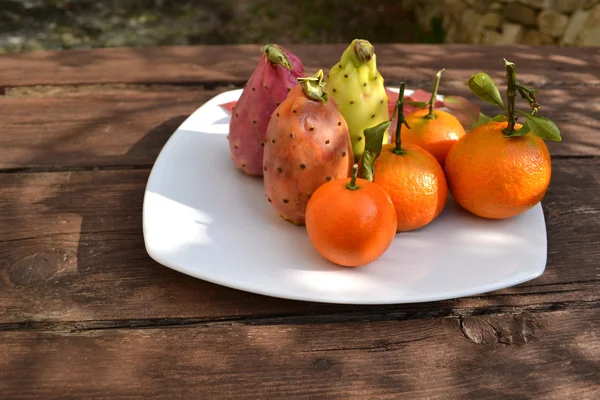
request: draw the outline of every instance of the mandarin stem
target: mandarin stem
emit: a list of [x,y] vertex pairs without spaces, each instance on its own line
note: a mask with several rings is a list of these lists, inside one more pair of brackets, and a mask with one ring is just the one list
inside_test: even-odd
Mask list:
[[507,93],[507,108],[508,126],[502,131],[507,135],[512,135],[515,129],[514,128],[516,123],[515,114],[515,101],[517,89],[516,86],[516,79],[515,64],[508,61],[504,59],[506,68],[507,88],[506,95]]
[[434,83],[431,95],[429,102],[429,112],[426,116],[425,118],[430,119],[435,118],[433,113],[434,111],[434,106],[441,78],[442,73],[446,70],[445,69],[441,69],[443,70],[438,71],[435,77]]
[[357,182],[358,172],[358,164],[355,163],[353,166],[352,175],[350,182],[346,185],[346,188],[350,190],[355,190],[359,188],[356,183]]
[[404,106],[404,102],[405,82],[401,82],[398,100],[396,107],[398,112],[397,117],[397,121],[394,153],[399,154],[403,154],[403,151],[401,147],[401,130],[402,124],[406,122],[405,120],[403,106]]

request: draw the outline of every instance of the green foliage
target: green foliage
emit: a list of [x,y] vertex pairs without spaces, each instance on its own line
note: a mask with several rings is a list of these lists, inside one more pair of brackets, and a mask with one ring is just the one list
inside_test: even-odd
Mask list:
[[[488,74],[481,72],[472,75],[469,79],[467,84],[472,93],[482,100],[495,105],[506,111],[506,115],[498,115],[492,118],[480,114],[479,120],[477,126],[490,122],[499,122],[508,121],[508,126],[503,130],[506,137],[519,137],[531,133],[545,140],[558,141],[562,140],[559,128],[550,119],[536,114],[538,111],[539,105],[536,99],[537,90],[531,89],[526,87],[519,82],[516,77],[515,64],[504,59],[507,72],[507,106],[505,106],[499,92],[498,88],[492,78]],[[520,94],[522,99],[527,101],[532,109],[530,113],[515,108],[515,100],[517,91]],[[517,112],[521,114],[526,118],[526,123],[518,130],[515,129],[516,120],[515,113]]]
[[560,132],[557,126],[549,119],[538,115],[533,115],[528,113],[520,112],[526,117],[527,123],[523,127],[527,126],[538,136],[545,140],[558,141],[562,140]]
[[381,123],[373,127],[364,130],[364,134],[366,142],[364,152],[362,156],[362,162],[360,174],[361,178],[371,181],[374,179],[374,163],[382,151],[383,143],[383,138],[386,130],[392,122],[388,120]]
[[504,109],[505,108],[500,94],[498,88],[492,78],[487,73],[480,72],[471,76],[468,81],[468,87],[474,94],[482,100],[494,105],[496,105]]

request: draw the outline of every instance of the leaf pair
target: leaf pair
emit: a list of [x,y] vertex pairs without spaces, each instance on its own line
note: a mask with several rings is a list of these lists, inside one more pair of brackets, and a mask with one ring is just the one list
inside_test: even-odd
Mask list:
[[[558,127],[549,119],[532,113],[528,113],[520,110],[515,110],[526,118],[526,122],[521,128],[509,136],[523,136],[530,132],[545,140],[558,141],[562,140]],[[471,76],[468,81],[468,87],[477,97],[486,102],[497,106],[507,111],[498,88],[492,78],[487,74],[482,71]],[[536,92],[519,85],[517,89],[523,98],[527,100],[537,109],[537,104],[532,94]],[[507,120],[507,116],[501,115],[491,118],[481,114],[478,125],[487,120],[487,122],[493,121],[502,122]]]

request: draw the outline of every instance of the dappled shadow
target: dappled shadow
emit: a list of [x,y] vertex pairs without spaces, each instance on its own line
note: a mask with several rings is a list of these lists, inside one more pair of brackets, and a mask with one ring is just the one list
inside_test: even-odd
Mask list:
[[[39,252],[30,264],[20,264],[29,275],[14,270],[17,265],[8,265],[0,275],[0,284],[7,297],[19,292],[23,303],[12,305],[25,321],[102,320],[140,320],[147,325],[160,325],[163,318],[185,318],[213,320],[263,316],[260,324],[287,325],[280,333],[264,328],[228,335],[228,328],[220,328],[222,336],[210,336],[211,329],[190,328],[181,336],[160,336],[152,340],[137,331],[129,331],[144,338],[137,342],[115,337],[126,345],[116,353],[112,333],[104,340],[80,335],[90,354],[99,353],[122,367],[135,358],[139,368],[155,379],[164,379],[165,373],[152,365],[180,368],[174,382],[189,384],[193,375],[215,379],[221,374],[231,379],[244,379],[226,374],[230,371],[250,371],[249,376],[259,379],[263,370],[254,373],[252,362],[238,355],[247,351],[255,357],[252,361],[268,369],[267,376],[277,376],[286,365],[291,376],[297,371],[320,374],[306,390],[317,394],[327,392],[326,382],[350,376],[373,388],[387,388],[393,395],[400,388],[411,389],[415,380],[404,372],[409,370],[423,373],[422,362],[450,377],[448,382],[457,384],[477,379],[477,371],[492,357],[501,357],[506,348],[497,343],[494,351],[477,351],[471,346],[483,346],[466,341],[466,346],[449,346],[447,341],[411,352],[412,358],[394,365],[393,351],[405,351],[404,341],[422,340],[428,345],[428,337],[440,333],[440,326],[433,325],[414,335],[409,334],[413,325],[456,315],[506,313],[518,307],[538,305],[535,288],[578,278],[566,268],[581,268],[579,277],[595,279],[590,259],[574,250],[558,255],[553,253],[561,238],[552,236],[557,218],[552,213],[592,205],[594,178],[573,164],[570,171],[558,172],[549,192],[546,216],[554,219],[549,225],[549,271],[535,282],[481,296],[425,303],[376,306],[337,305],[285,300],[229,289],[181,274],[152,261],[145,251],[141,225],[142,198],[149,171],[148,166],[171,135],[188,114],[173,113],[156,122],[150,131],[137,132],[142,123],[125,127],[119,135],[134,131],[131,142],[120,142],[113,154],[95,154],[92,150],[78,150],[79,141],[101,139],[101,132],[89,135],[95,125],[118,126],[132,114],[150,115],[159,111],[160,105],[141,105],[96,117],[49,146],[57,159],[48,161],[46,154],[38,153],[28,161],[28,165],[72,166],[55,161],[61,159],[98,167],[116,166],[141,168],[137,170],[50,173],[33,177],[23,174],[17,178],[44,188],[41,200],[35,204],[4,206],[1,211],[24,218],[32,207],[47,225],[64,220],[77,231],[46,237],[33,242]],[[532,362],[514,357],[486,375],[487,382],[498,381],[498,386],[487,384],[471,392],[472,398],[505,397],[515,394],[501,384],[520,377],[520,388],[543,392],[548,378],[538,374],[544,365],[555,364],[560,379],[567,377],[584,385],[598,383],[588,371],[597,371],[599,367],[588,351],[553,344],[522,351],[535,357]],[[544,91],[540,99],[550,112],[544,114],[564,124],[565,142],[551,147],[553,154],[573,154],[575,150],[598,154],[598,142],[590,135],[599,129],[593,103],[597,97],[589,96],[589,107],[570,107],[571,115],[560,114],[562,105],[577,102],[574,91],[557,87]],[[14,368],[26,372],[25,386],[39,383],[45,370],[57,375],[60,357],[54,354],[53,362],[44,367],[32,356],[15,355]],[[402,79],[406,71],[422,62],[432,62],[445,54],[413,56],[405,53],[406,59],[400,67],[389,66],[391,82]],[[580,225],[570,227],[573,236],[563,238],[581,248],[585,244],[592,255],[597,240],[581,218]],[[440,68],[469,68],[483,54],[474,49],[455,63],[439,59]],[[370,337],[376,329],[368,321],[418,320],[423,320],[381,330],[375,338]],[[423,81],[412,86],[428,90],[435,68],[420,71]],[[333,338],[342,343],[355,343],[358,349],[327,348]],[[360,352],[387,352],[387,358],[363,358]],[[32,345],[30,351],[47,354],[55,347]],[[94,371],[105,379],[114,378],[107,366]],[[435,358],[437,351],[449,351],[445,363],[439,364]],[[386,373],[362,375],[375,364]],[[199,364],[200,360],[212,363],[205,370],[188,369]],[[541,56],[542,71],[549,71],[547,56]],[[150,65],[154,59],[141,51],[139,57]],[[315,332],[330,328],[332,333],[315,338]],[[67,258],[52,256],[59,246]],[[202,102],[188,98],[185,102],[191,107]],[[78,355],[78,341],[68,351]],[[184,343],[197,343],[190,353]],[[225,347],[220,351],[214,350],[215,341]],[[349,358],[339,355],[347,351],[356,353]],[[353,325],[332,324],[337,321],[357,323]],[[442,94],[451,93],[454,87],[450,84]],[[83,370],[92,366],[82,363],[77,365]],[[18,378],[8,369],[10,380]],[[580,190],[580,196],[572,196],[575,189]],[[40,182],[47,176],[51,184]]]
[[472,399],[491,398],[520,398],[525,392],[529,395],[547,395],[551,393],[571,393],[577,389],[595,391],[600,381],[600,361],[593,353],[590,348],[594,322],[598,317],[597,311],[591,310],[586,312],[535,314],[524,312],[512,315],[511,314],[463,318],[458,321],[458,327],[463,337],[463,343],[459,345],[464,352],[468,351],[469,357],[460,357],[460,368],[453,369],[453,377],[458,383],[474,379],[479,383],[472,387],[466,398]]
[[600,74],[597,67],[600,63],[600,50],[593,48],[584,50],[579,48],[561,48],[559,57],[555,47],[540,47],[520,45],[512,46],[491,46],[462,44],[437,46],[414,44],[393,44],[376,48],[378,65],[381,67],[384,78],[392,73],[394,77],[387,77],[388,81],[397,84],[396,79],[406,79],[395,73],[405,70],[405,75],[410,76],[410,80],[431,79],[439,69],[446,68],[443,81],[456,80],[466,82],[470,75],[479,71],[487,72],[498,82],[505,81],[504,58],[515,64],[518,78],[525,84],[535,82],[543,84],[596,83],[600,82]]
[[[145,254],[141,233],[141,202],[147,171],[134,173],[100,172],[97,176],[105,176],[103,184],[109,187],[128,187],[122,195],[117,191],[110,191],[100,185],[86,185],[83,178],[78,184],[81,188],[73,186],[58,190],[57,197],[49,197],[44,203],[48,214],[78,214],[82,216],[80,241],[86,245],[81,245],[77,253],[78,263],[82,270],[102,268],[101,257],[115,256],[113,262],[117,262],[118,254],[127,258],[132,257],[138,268],[145,263],[153,265],[153,270],[173,277],[178,275],[153,263]],[[114,127],[131,115],[151,115],[160,110],[161,105],[151,104],[121,109],[117,107],[108,115],[99,116],[82,125],[76,130],[51,144],[54,153],[78,164],[105,166],[116,165],[146,166],[153,160],[169,137],[186,115],[182,115],[165,120],[145,134],[140,135],[137,124],[120,128],[121,135],[132,134],[131,144],[120,144],[115,154],[90,154],[88,150],[79,150],[76,144],[85,140],[110,140],[91,128],[99,126]],[[464,88],[458,89],[453,82],[451,72],[464,73],[465,69],[471,70],[474,60],[484,61],[489,52],[480,47],[468,47],[452,56],[442,47],[429,50],[431,54],[410,53],[406,48],[392,46],[381,51],[378,60],[382,66],[390,71],[387,80],[391,84],[415,72],[407,72],[424,63],[429,64],[428,68],[417,71],[422,79],[410,87],[429,90],[430,78],[437,69],[430,65],[436,62],[447,69],[441,90],[442,94],[464,94]],[[410,314],[409,310],[429,311],[435,314],[441,309],[448,310],[457,303],[453,301],[420,305],[375,307],[332,306],[260,299],[258,309],[268,304],[265,308],[265,313],[294,312],[345,312],[383,310],[394,310]],[[204,48],[176,49],[131,50],[146,66],[175,64],[180,65],[202,59]],[[103,252],[93,243],[97,232],[107,227],[118,230],[124,227],[137,234],[137,240],[122,248],[123,253]],[[560,146],[573,144],[596,152],[598,145],[591,139],[578,142],[570,132],[575,132],[577,121],[584,121],[589,124],[588,131],[597,130],[594,110],[581,109],[581,113],[573,116],[573,124],[565,129],[565,140]],[[563,89],[551,89],[555,95],[541,95],[540,102],[548,101],[548,110],[558,114],[563,102],[575,103],[574,92]],[[168,289],[173,293],[179,292],[182,284],[184,296],[190,296],[196,300],[201,299],[196,283],[185,284],[196,280],[182,276],[176,279],[178,283]],[[81,61],[74,51],[54,54],[67,64]],[[123,261],[118,261],[119,268],[110,271],[117,277],[124,273],[140,273],[139,269],[130,272]],[[332,49],[326,45],[314,47],[325,60],[339,57],[319,49]],[[524,63],[528,59],[524,56],[513,60],[521,63],[519,70],[531,74],[531,69]],[[39,154],[28,163],[32,165],[44,165],[46,158],[44,154]],[[231,60],[240,60],[239,54],[228,54],[221,57],[224,66]],[[200,99],[186,98],[183,103],[192,107],[201,103]],[[150,286],[155,283],[148,277],[136,284]],[[295,46],[307,55],[312,47],[299,45]],[[243,48],[249,57],[257,57],[253,48]],[[551,71],[548,61],[540,64],[543,71]],[[545,49],[539,56],[543,62],[550,56]],[[232,313],[244,312],[244,306],[234,306]],[[223,290],[223,301],[235,291]],[[210,291],[212,297],[221,290],[215,288]],[[495,63],[489,67],[496,71],[501,70]],[[254,295],[238,295],[242,298],[254,298]],[[104,204],[96,200],[107,196]],[[483,105],[484,110],[492,110],[490,106]],[[116,222],[112,225],[104,225],[111,220]],[[88,132],[96,132],[93,139]],[[128,182],[132,175],[136,182]],[[147,127],[147,121],[138,125]],[[119,241],[111,239],[112,246]],[[212,285],[203,284],[204,290]],[[118,210],[120,217],[113,216]],[[160,278],[160,282],[171,281]],[[133,255],[127,255],[134,248]],[[542,276],[541,282],[548,281]],[[246,59],[243,64],[249,65]],[[490,298],[489,303],[496,301]]]

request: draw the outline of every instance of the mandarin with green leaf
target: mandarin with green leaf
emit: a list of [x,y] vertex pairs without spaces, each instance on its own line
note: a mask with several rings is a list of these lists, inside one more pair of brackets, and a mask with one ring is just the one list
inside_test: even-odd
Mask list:
[[407,123],[403,114],[403,103],[404,83],[402,83],[397,108],[398,114],[395,143],[387,144],[382,147],[377,146],[381,132],[385,127],[385,122],[365,131],[366,143],[365,151],[363,155],[363,177],[372,178],[373,182],[383,188],[389,195],[395,208],[397,219],[397,232],[403,232],[415,230],[426,226],[439,216],[447,202],[448,194],[448,188],[443,169],[435,157],[418,145],[402,143],[404,136],[401,127]]
[[[450,191],[457,202],[465,209],[478,216],[493,219],[503,219],[515,216],[531,208],[541,200],[548,188],[551,177],[551,165],[549,152],[543,139],[531,134],[517,137],[507,138],[503,131],[507,126],[508,122],[492,122],[473,129],[452,148],[446,160],[445,170]],[[515,128],[521,128],[518,123]]]
[[[451,194],[462,207],[472,213],[481,217],[491,219],[504,219],[514,217],[530,209],[543,199],[551,180],[551,156],[543,139],[561,141],[559,130],[552,121],[536,114],[538,105],[532,90],[524,87],[516,79],[514,64],[506,61],[507,77],[507,106],[505,107],[495,84],[489,75],[482,73],[474,74],[469,81],[469,88],[481,99],[505,109],[507,116],[504,121],[499,117],[472,130],[455,144],[448,154],[445,165],[446,176]],[[528,113],[515,109],[514,104],[517,91],[529,102],[533,112]],[[516,123],[516,112],[522,114],[527,122],[523,125]]]
[[[436,75],[434,84],[430,100],[425,105],[429,105],[428,109],[420,109],[406,116],[407,129],[403,131],[403,143],[416,145],[431,153],[443,167],[448,152],[457,141],[466,134],[463,126],[456,116],[444,110],[438,110],[434,108],[435,102],[440,81],[443,70],[440,70]],[[395,141],[394,135],[391,142]]]

